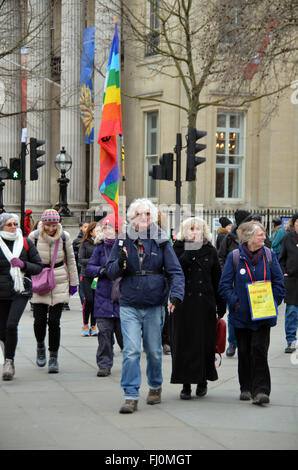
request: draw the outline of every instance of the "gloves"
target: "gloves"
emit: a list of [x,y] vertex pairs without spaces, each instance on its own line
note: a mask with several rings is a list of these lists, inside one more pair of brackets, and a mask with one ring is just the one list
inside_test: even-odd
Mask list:
[[77,291],[77,286],[70,286],[69,289],[69,293],[71,296],[75,294]]
[[125,264],[127,260],[127,256],[124,250],[123,249],[119,251],[118,260],[118,264],[121,269],[123,269]]
[[181,303],[181,300],[175,297],[171,297],[170,299],[170,303],[176,307]]
[[25,265],[25,264],[21,259],[17,258],[13,258],[12,257],[11,262],[12,267],[20,267],[18,268],[23,269]]

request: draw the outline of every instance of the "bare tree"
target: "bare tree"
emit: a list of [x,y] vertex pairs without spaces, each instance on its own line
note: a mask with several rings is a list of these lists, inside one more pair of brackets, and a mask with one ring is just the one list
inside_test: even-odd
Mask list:
[[[181,80],[186,96],[186,103],[174,103],[160,99],[137,96],[133,98],[157,101],[183,109],[187,114],[188,127],[196,127],[197,117],[200,110],[209,106],[239,107],[261,98],[270,97],[267,118],[276,109],[280,94],[289,87],[295,78],[297,63],[297,49],[296,36],[297,18],[295,14],[296,0],[290,0],[209,0],[122,0],[122,13],[124,45],[129,41],[134,41],[134,61],[144,61],[144,55],[156,56],[147,66],[153,74],[165,74],[170,77]],[[195,182],[190,182],[188,188],[188,203],[194,204],[196,199],[196,189]]]

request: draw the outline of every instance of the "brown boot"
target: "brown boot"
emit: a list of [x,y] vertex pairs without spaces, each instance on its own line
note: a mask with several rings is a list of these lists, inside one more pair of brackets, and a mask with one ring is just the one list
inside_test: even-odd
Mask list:
[[148,404],[152,405],[161,403],[161,393],[162,389],[160,388],[156,390],[154,389],[149,389],[149,392],[147,398],[147,404]]
[[124,414],[130,414],[136,411],[137,410],[138,402],[137,400],[125,400],[125,402],[121,407],[119,411],[119,413]]

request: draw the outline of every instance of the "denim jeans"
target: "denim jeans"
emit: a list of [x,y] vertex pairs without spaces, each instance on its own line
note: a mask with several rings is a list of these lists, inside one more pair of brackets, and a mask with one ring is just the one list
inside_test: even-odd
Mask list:
[[235,332],[235,330],[234,326],[231,325],[230,320],[230,314],[228,314],[228,341],[229,345],[234,346],[232,347],[237,347],[237,340]]
[[285,316],[285,331],[287,343],[292,343],[296,341],[297,337],[296,338],[296,333],[298,325],[298,305],[292,305],[288,304],[286,305]]
[[141,370],[140,366],[141,348],[141,341],[143,337],[143,347],[146,354],[147,362],[147,366],[146,370],[148,386],[152,389],[160,389],[162,382],[162,331],[165,315],[165,310],[163,306],[156,306],[144,308],[139,308],[120,306],[120,313],[121,327],[123,338],[123,355],[121,385],[124,391],[125,399],[138,400],[141,381]]

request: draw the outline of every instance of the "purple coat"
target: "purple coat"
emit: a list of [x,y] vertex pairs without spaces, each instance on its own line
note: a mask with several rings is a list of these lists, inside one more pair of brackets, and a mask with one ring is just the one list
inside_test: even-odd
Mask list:
[[98,277],[98,282],[94,297],[94,318],[119,318],[119,303],[111,300],[112,281],[106,277],[104,273],[100,274],[100,272],[105,266],[107,262],[106,255],[109,257],[113,245],[108,244],[104,241],[102,241],[96,245],[86,268],[86,273],[92,277]]

